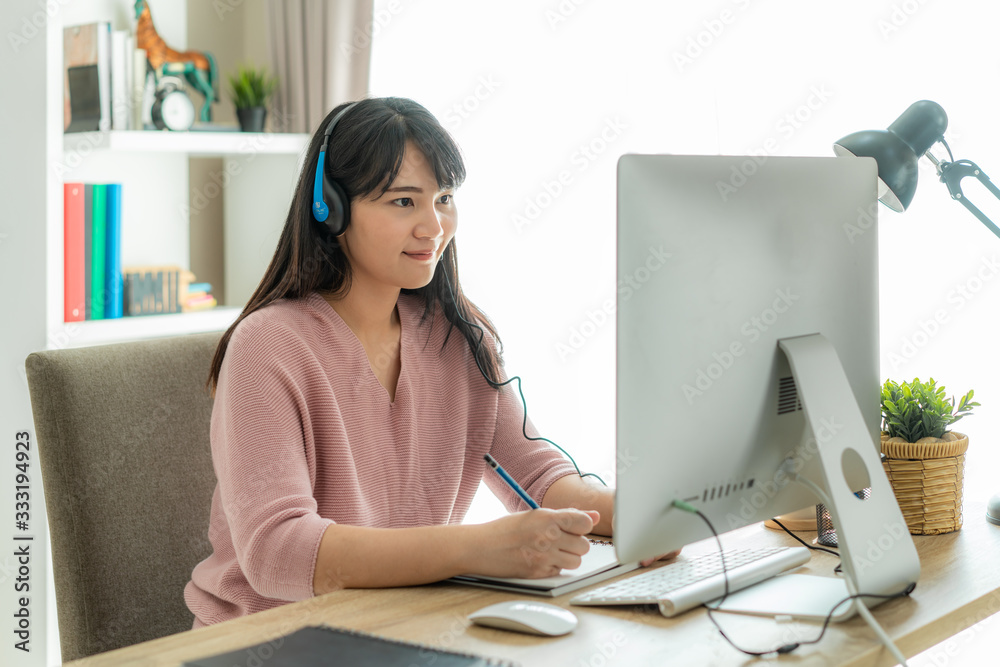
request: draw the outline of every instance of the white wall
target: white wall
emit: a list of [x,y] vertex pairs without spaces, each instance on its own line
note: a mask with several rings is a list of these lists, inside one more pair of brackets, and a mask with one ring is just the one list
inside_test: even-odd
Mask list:
[[[462,276],[467,293],[494,318],[505,344],[508,371],[524,375],[529,414],[544,435],[571,449],[584,467],[612,476],[614,453],[614,325],[612,316],[571,355],[560,355],[557,348],[615,293],[615,165],[624,152],[832,156],[831,143],[855,130],[884,128],[915,100],[932,98],[946,108],[951,120],[946,136],[958,158],[972,159],[999,180],[995,31],[1000,4],[919,0],[847,0],[836,3],[736,0],[694,3],[621,0],[617,2],[512,0],[499,7],[451,0],[377,1],[375,11],[372,94],[410,96],[428,107],[454,134],[465,152],[470,175],[457,200],[461,211],[459,237]],[[882,379],[935,378],[954,394],[974,388],[984,407],[960,425],[972,438],[967,476],[1000,490],[995,442],[1000,394],[995,346],[1000,297],[1000,275],[985,262],[1000,257],[1000,241],[949,196],[926,160],[911,210],[902,215],[880,208]],[[1000,205],[968,184],[967,193],[1000,221]],[[478,499],[470,520],[500,511],[490,498]],[[943,322],[926,336],[920,326],[937,314]],[[586,158],[580,147],[592,142],[599,154]],[[518,230],[514,216],[538,215]],[[973,297],[960,305],[959,285]],[[563,171],[567,186],[552,185]]]

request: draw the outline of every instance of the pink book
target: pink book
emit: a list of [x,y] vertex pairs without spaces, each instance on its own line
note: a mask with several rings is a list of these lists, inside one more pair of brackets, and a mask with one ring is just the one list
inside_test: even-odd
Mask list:
[[85,200],[83,183],[64,183],[64,322],[85,321],[85,279],[84,270],[85,261],[84,238]]

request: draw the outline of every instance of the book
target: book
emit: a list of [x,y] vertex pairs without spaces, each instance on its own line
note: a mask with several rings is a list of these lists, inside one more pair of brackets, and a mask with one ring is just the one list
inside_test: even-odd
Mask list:
[[97,65],[82,65],[67,68],[66,75],[70,105],[70,113],[73,119],[70,125],[64,129],[66,133],[90,131],[98,131],[100,124],[100,97]]
[[85,320],[92,320],[91,303],[91,291],[92,287],[91,283],[92,271],[92,244],[93,184],[84,184],[84,194],[85,198],[84,213],[84,282]]
[[90,243],[91,247],[90,282],[90,315],[88,319],[97,320],[105,319],[105,274],[107,214],[107,184],[93,184],[92,197],[91,228]]
[[100,90],[100,104],[101,114],[99,126],[100,131],[110,131],[112,127],[111,100],[111,25],[109,21],[98,22],[97,36],[98,40],[98,79]]
[[129,32],[125,30],[124,65],[124,72],[123,93],[125,108],[125,128],[129,130],[134,130],[141,129],[141,127],[136,127],[133,121],[133,111],[132,96],[134,85],[135,43],[135,36]]
[[123,269],[124,316],[174,313],[182,312],[183,299],[193,275],[190,271],[185,270],[178,266],[145,266],[127,267]]
[[[130,130],[143,130],[143,120],[145,92],[147,80],[148,67],[146,49],[134,48],[131,53],[133,59],[130,76]],[[133,35],[132,44],[136,43]]]
[[182,307],[182,312],[194,312],[214,308],[217,304],[217,300],[210,294],[204,294],[201,296],[193,296],[186,299]]
[[111,26],[109,20],[65,27],[63,31],[64,101],[64,132],[107,130],[111,129]]
[[261,664],[270,667],[317,667],[331,665],[348,665],[355,667],[370,665],[382,667],[411,667],[415,665],[434,665],[438,667],[516,667],[517,663],[410,642],[388,639],[367,633],[325,626],[306,626],[288,635],[266,642],[225,653],[185,662],[183,667],[231,667],[235,665]]
[[106,185],[105,266],[105,274],[104,278],[105,292],[104,315],[105,319],[121,318],[123,314],[122,298],[121,249],[122,215],[122,185],[118,183],[110,183]]
[[639,562],[623,564],[619,563],[612,544],[608,542],[591,540],[591,548],[582,558],[581,566],[572,570],[564,570],[558,575],[552,577],[532,579],[498,577],[474,574],[460,575],[447,580],[453,582],[490,588],[519,593],[555,597],[636,569]]
[[[127,78],[128,67],[126,60],[126,53],[128,32],[124,30],[112,30],[111,35],[111,130],[128,130],[128,96],[131,86]],[[130,53],[127,61],[132,61]]]
[[76,322],[85,320],[85,281],[84,277],[85,263],[84,243],[85,239],[85,188],[82,182],[64,183],[64,322]]

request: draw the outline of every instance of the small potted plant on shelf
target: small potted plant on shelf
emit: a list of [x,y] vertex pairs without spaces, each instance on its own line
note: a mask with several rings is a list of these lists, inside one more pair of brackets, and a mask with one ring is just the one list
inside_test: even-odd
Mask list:
[[948,430],[949,426],[970,413],[979,403],[972,401],[974,393],[971,389],[955,406],[955,398],[945,398],[945,386],[938,386],[932,377],[926,384],[917,379],[902,383],[886,380],[881,391],[882,431],[881,442],[882,462],[904,517],[912,534],[938,534],[956,531],[962,526],[962,497],[965,453],[968,447],[968,437],[962,433]]
[[235,75],[229,74],[230,97],[236,108],[237,115],[242,131],[247,132],[262,132],[264,127],[267,103],[277,87],[277,79],[269,76],[265,68],[240,67]]

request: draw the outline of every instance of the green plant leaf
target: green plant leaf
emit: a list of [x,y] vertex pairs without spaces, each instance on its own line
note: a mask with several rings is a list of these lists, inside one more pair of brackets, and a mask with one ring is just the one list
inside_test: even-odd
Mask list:
[[239,109],[260,106],[266,106],[269,99],[277,88],[277,79],[270,76],[265,68],[255,68],[244,66],[237,69],[236,73],[228,75],[228,80],[230,88],[229,95],[234,105]]
[[971,390],[956,403],[954,397],[947,398],[944,385],[938,386],[934,377],[923,383],[917,377],[911,382],[897,383],[887,379],[881,388],[881,406],[883,421],[883,427],[891,437],[901,437],[912,443],[926,436],[941,438],[947,430],[948,426],[971,413],[972,408],[980,405],[971,401],[974,394]]

